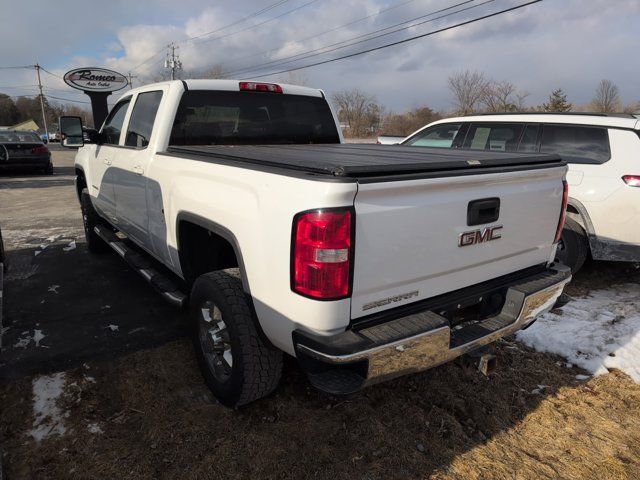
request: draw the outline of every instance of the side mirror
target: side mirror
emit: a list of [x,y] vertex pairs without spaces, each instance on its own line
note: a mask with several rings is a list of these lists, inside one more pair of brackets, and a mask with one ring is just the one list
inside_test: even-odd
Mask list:
[[76,116],[63,116],[59,118],[59,127],[61,138],[60,136],[61,145],[68,148],[81,147],[84,145],[82,122],[81,118]]

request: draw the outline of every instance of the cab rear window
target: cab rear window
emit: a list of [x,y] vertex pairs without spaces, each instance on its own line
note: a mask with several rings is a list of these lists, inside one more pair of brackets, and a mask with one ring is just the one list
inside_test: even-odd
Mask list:
[[169,144],[174,146],[197,145],[226,145],[339,143],[339,137],[335,122],[329,106],[324,98],[298,95],[288,95],[275,93],[218,91],[199,91],[195,90],[184,93],[175,118]]
[[545,153],[552,153],[559,154],[563,159],[569,163],[598,164],[606,162],[611,156],[608,132],[606,128],[581,126],[555,125],[544,125],[543,129],[540,152]]

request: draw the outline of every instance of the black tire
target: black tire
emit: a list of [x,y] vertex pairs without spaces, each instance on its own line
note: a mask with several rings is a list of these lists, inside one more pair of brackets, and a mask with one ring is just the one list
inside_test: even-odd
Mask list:
[[[267,344],[261,337],[257,330],[251,301],[243,290],[241,281],[227,271],[217,271],[202,275],[194,282],[190,299],[190,309],[194,346],[200,368],[207,385],[218,400],[223,404],[230,407],[238,407],[264,397],[276,389],[280,381],[282,370],[282,352]],[[225,359],[229,350],[231,355],[231,366]],[[204,319],[207,314],[210,320]]]
[[[6,262],[5,253],[1,229],[0,232],[0,264],[3,264],[3,271],[6,271],[7,264]],[[0,287],[1,289],[1,284]]]
[[562,234],[561,240],[556,253],[556,259],[571,268],[572,273],[579,271],[587,258],[589,250],[589,244],[586,232],[574,219],[567,218]]
[[94,232],[94,227],[100,225],[104,224],[92,205],[88,189],[84,188],[81,193],[81,208],[86,242],[88,250],[92,253],[97,254],[103,253],[109,250],[109,246]]
[[46,167],[45,166],[44,173],[47,175],[53,175],[54,171],[53,165],[51,161]]

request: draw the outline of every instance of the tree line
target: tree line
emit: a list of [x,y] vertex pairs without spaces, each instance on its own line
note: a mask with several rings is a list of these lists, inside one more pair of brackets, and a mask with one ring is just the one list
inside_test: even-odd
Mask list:
[[640,101],[625,105],[621,101],[619,87],[609,79],[602,79],[595,89],[593,99],[585,105],[575,105],[568,101],[566,92],[561,88],[556,89],[550,93],[548,100],[540,105],[527,105],[528,93],[520,90],[510,81],[491,79],[481,72],[467,70],[450,75],[447,84],[451,95],[453,107],[452,111],[437,111],[425,106],[412,109],[403,113],[390,112],[373,96],[369,95],[358,89],[349,89],[334,93],[332,100],[343,128],[345,136],[354,138],[374,136],[381,133],[391,135],[406,136],[425,125],[442,118],[480,113],[537,112],[563,112],[640,113]]
[[[0,93],[0,126],[11,126],[29,120],[34,120],[42,132],[44,127],[42,120],[42,110],[39,97],[32,97],[22,96],[18,97],[14,100],[11,96]],[[49,101],[45,95],[43,100],[46,120],[49,131],[53,131],[59,116],[66,115],[81,116],[85,124],[93,125],[92,116],[87,110],[80,107],[68,104],[61,104]]]

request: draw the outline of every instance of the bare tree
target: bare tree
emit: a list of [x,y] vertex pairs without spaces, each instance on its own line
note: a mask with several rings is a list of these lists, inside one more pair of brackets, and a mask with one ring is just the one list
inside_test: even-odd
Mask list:
[[510,82],[506,81],[497,82],[491,81],[486,85],[482,101],[486,108],[486,111],[491,113],[523,111],[525,108],[524,102],[528,94],[523,92],[518,92],[516,86]]
[[607,79],[600,80],[600,82],[596,90],[595,96],[592,102],[593,110],[606,113],[618,111],[620,108],[619,88],[611,81]]
[[486,93],[489,83],[485,76],[482,72],[473,72],[466,70],[467,71],[456,73],[448,78],[448,86],[454,98],[454,103],[456,107],[456,113],[462,115],[467,115],[476,112],[480,104]]
[[441,114],[425,106],[416,108],[402,114],[390,113],[384,117],[382,133],[389,135],[405,136],[432,122],[444,118]]
[[640,114],[640,101],[636,101],[636,102],[628,104],[623,108],[623,112],[625,113],[634,114]]
[[337,108],[339,118],[341,123],[346,124],[346,130],[345,134],[352,137],[360,137],[367,136],[373,133],[379,126],[382,113],[382,108],[377,102],[375,97],[368,95],[356,88],[338,92],[333,95],[333,101]]
[[309,81],[308,77],[304,73],[297,71],[291,71],[284,75],[280,75],[277,80],[282,83],[296,85],[305,86],[309,86]]

